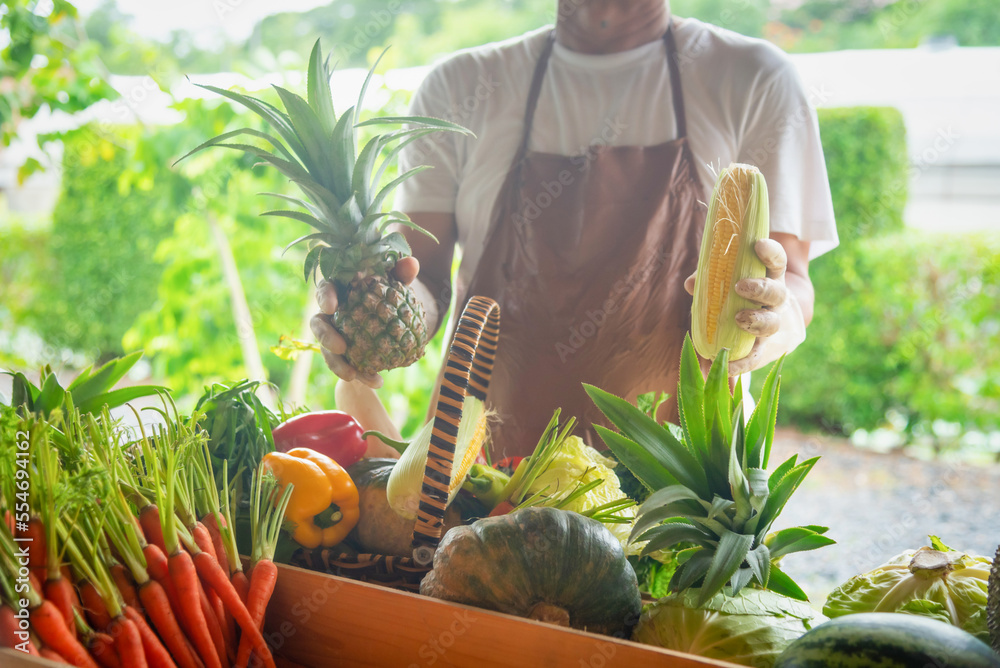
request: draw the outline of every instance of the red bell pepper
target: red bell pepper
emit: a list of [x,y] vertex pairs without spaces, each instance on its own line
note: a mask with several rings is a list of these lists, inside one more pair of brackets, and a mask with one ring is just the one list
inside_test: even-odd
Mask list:
[[362,458],[366,451],[367,441],[362,437],[363,431],[358,422],[350,415],[342,411],[331,410],[302,414],[291,418],[272,430],[276,449],[281,452],[286,452],[294,448],[307,448],[328,456],[344,468],[351,466]]

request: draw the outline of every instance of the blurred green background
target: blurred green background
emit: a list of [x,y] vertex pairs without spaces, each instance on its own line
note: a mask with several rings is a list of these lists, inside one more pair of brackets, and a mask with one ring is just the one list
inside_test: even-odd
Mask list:
[[[306,355],[297,365],[269,351],[282,334],[311,340],[305,326],[313,291],[302,281],[300,251],[280,252],[300,232],[292,222],[257,215],[270,206],[255,192],[290,192],[287,183],[232,152],[206,152],[176,167],[171,164],[185,151],[230,128],[259,125],[257,118],[211,97],[191,98],[183,77],[228,72],[300,88],[308,47],[320,36],[343,68],[368,68],[385,46],[392,45],[378,72],[425,65],[455,50],[514,36],[553,21],[555,1],[337,1],[305,11],[270,14],[256,23],[247,38],[206,40],[180,29],[159,40],[138,34],[122,5],[107,1],[84,10],[70,2],[0,2],[0,158],[30,120],[59,110],[80,119],[96,104],[141,105],[146,97],[165,97],[170,116],[157,123],[79,121],[29,140],[57,155],[58,199],[50,213],[17,213],[0,190],[0,367],[29,371],[46,363],[70,373],[88,363],[137,349],[146,350],[145,374],[172,387],[188,406],[209,383],[263,373],[288,400],[314,408],[333,407],[334,378],[316,356]],[[895,445],[942,449],[964,448],[989,457],[1000,455],[1000,236],[989,231],[942,235],[909,229],[903,223],[909,164],[904,118],[892,107],[820,109],[820,123],[842,246],[811,265],[818,301],[808,340],[787,362],[781,404],[781,422],[864,440],[875,431],[892,432]],[[764,0],[672,0],[672,11],[770,41],[790,52],[906,48],[943,41],[963,47],[1000,46],[1000,17],[992,0],[878,1],[827,0],[775,3]],[[382,397],[407,435],[423,418],[445,345],[439,333],[421,363],[386,374]],[[403,113],[412,91],[385,76],[369,114]],[[20,184],[45,167],[43,160],[28,156],[15,166]],[[233,314],[240,294],[245,295],[249,320]],[[131,87],[123,94],[110,81],[130,75]],[[238,277],[223,270],[228,257],[234,259]],[[216,12],[237,6],[222,1]]]

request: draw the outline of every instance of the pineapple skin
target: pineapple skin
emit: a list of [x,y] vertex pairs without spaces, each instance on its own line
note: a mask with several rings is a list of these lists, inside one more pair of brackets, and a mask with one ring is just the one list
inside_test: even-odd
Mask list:
[[428,338],[424,309],[411,288],[394,279],[372,275],[352,281],[346,288],[345,298],[333,317],[334,326],[344,337],[347,343],[345,359],[361,373],[373,374],[390,369],[408,366],[422,357]]

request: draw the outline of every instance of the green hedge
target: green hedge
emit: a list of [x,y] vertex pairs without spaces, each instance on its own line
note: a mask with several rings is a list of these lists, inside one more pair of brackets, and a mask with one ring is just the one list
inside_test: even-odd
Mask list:
[[132,148],[137,136],[135,132],[118,129],[114,134],[100,133],[88,127],[70,135],[65,142],[61,193],[53,214],[47,271],[43,281],[45,299],[37,300],[28,323],[51,345],[83,351],[94,359],[122,353],[121,338],[136,318],[154,300],[162,267],[152,259],[158,243],[168,235],[179,204],[169,171],[139,174],[132,169]]
[[895,109],[851,108],[820,111],[821,132],[842,246],[811,263],[810,271],[816,294],[815,314],[805,343],[789,357],[785,365],[780,413],[781,421],[847,435],[859,428],[870,429],[883,425],[890,410],[905,418],[908,435],[930,430],[935,419],[959,423],[965,428],[994,429],[1000,427],[1000,347],[995,345],[1000,332],[1000,234],[936,234],[901,231],[908,170],[903,120]]

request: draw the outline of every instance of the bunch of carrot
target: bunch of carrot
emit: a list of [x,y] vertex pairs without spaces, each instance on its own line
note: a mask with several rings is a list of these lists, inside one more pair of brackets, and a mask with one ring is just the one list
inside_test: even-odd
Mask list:
[[[257,474],[254,479],[255,502],[252,523],[254,567],[249,580],[243,571],[234,536],[229,487],[217,488],[206,443],[207,435],[197,427],[197,415],[186,419],[165,403],[164,425],[149,436],[141,426],[135,435],[115,423],[106,409],[96,415],[72,409],[55,411],[46,418],[26,413],[0,415],[0,422],[15,420],[19,439],[0,438],[0,624],[0,647],[10,647],[76,666],[111,668],[225,668],[248,665],[252,657],[261,665],[274,668],[274,661],[262,633],[263,617],[277,574],[271,559],[290,491],[279,498],[276,483]],[[22,479],[31,481],[21,489],[17,484]]]

